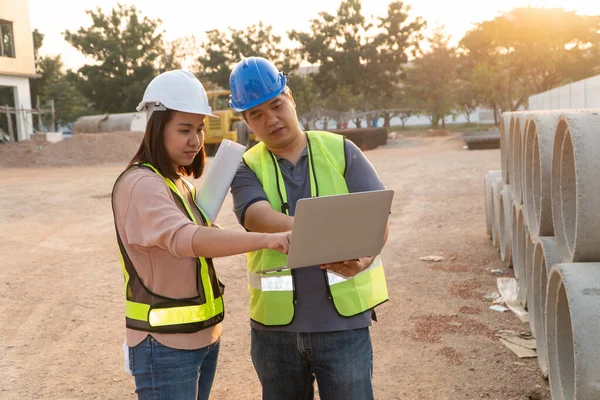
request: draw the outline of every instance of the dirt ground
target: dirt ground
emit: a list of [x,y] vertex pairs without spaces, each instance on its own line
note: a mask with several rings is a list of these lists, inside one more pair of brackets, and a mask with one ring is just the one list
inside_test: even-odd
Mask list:
[[[374,344],[374,387],[376,399],[449,399],[550,400],[547,382],[540,377],[536,359],[520,359],[498,341],[494,334],[499,330],[529,331],[514,315],[492,311],[483,296],[494,291],[496,277],[489,270],[503,267],[485,232],[483,174],[500,166],[500,150],[466,151],[458,137],[395,139],[384,147],[366,152],[387,187],[395,190],[390,237],[383,253],[391,300],[377,309],[379,321],[371,330]],[[135,399],[133,379],[124,372],[122,349],[124,330],[122,283],[110,205],[111,186],[123,165],[0,169],[0,399]],[[221,280],[226,284],[226,314],[218,371],[212,394],[212,399],[260,399],[260,387],[249,357],[248,300],[244,256],[215,260]],[[217,222],[225,228],[238,229],[229,196]],[[433,264],[418,259],[430,255],[442,255],[447,260]]]

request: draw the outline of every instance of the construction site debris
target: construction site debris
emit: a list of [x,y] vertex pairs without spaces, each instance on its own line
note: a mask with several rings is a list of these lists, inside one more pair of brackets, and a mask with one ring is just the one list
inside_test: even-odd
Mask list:
[[47,142],[45,135],[33,135],[31,140],[11,143],[0,146],[0,167],[31,167],[95,165],[110,164],[125,164],[129,162],[139,147],[144,134],[135,132],[112,132],[112,133],[78,134],[55,143]]
[[499,293],[495,292],[492,292],[485,294],[483,297],[484,300],[490,301],[494,301],[500,299],[501,299],[501,297]]
[[506,306],[523,322],[529,322],[529,317],[528,313],[522,306],[519,299],[519,289],[517,280],[514,278],[498,278],[497,283],[498,289],[501,296]]
[[444,257],[435,255],[431,255],[429,256],[424,256],[419,258],[421,261],[436,262],[444,261],[445,259]]
[[514,344],[522,347],[527,349],[536,350],[536,342],[534,337],[530,333],[524,332],[518,332],[506,330],[498,331],[498,336],[503,339]]
[[520,358],[533,358],[537,357],[535,350],[532,350],[521,346],[511,342],[502,338],[500,340],[501,344],[502,343],[508,348],[512,351]]

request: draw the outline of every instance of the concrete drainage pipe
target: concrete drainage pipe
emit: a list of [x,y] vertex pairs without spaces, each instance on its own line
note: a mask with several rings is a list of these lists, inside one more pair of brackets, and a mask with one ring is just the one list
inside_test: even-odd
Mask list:
[[[525,220],[524,235],[523,240],[525,249],[524,260],[525,260],[524,265],[523,272],[525,279],[519,282],[519,289],[522,294],[521,301],[522,305],[526,308],[529,309],[531,303],[530,300],[533,293],[530,289],[532,278],[533,260],[533,256],[535,245],[539,239],[539,238],[532,236],[529,231]],[[532,334],[535,336],[535,331],[532,327]],[[532,324],[530,319],[530,326]]]
[[499,207],[500,205],[499,216],[499,236],[500,256],[505,266],[509,267],[513,264],[512,259],[512,202],[511,185],[504,185],[500,196]]
[[534,247],[532,268],[531,283],[528,291],[533,292],[529,298],[529,312],[530,322],[533,321],[532,331],[536,340],[536,347],[538,362],[542,374],[546,377],[548,373],[547,348],[545,322],[546,288],[547,288],[548,274],[553,266],[559,262],[556,239],[553,237],[540,237]]
[[500,200],[501,194],[504,184],[501,178],[497,178],[495,182],[492,185],[492,197],[493,215],[494,221],[492,233],[492,242],[495,247],[499,250],[500,226]]
[[508,137],[507,161],[508,165],[508,174],[510,178],[510,184],[512,188],[512,197],[519,205],[521,201],[516,201],[515,187],[520,185],[519,178],[516,174],[518,173],[514,169],[514,160],[516,156],[515,154],[520,150],[520,144],[518,149],[516,151],[514,147],[516,142],[520,143],[521,135],[521,128],[520,115],[523,112],[511,112],[511,119]]
[[501,170],[494,170],[487,173],[484,180],[485,188],[485,213],[487,232],[489,237],[492,238],[493,236],[493,232],[494,216],[493,209],[492,186],[496,179],[496,178],[500,178],[502,173]]
[[544,112],[530,115],[528,121],[523,141],[524,146],[522,171],[523,179],[523,201],[525,208],[524,214],[530,231],[533,236],[554,236],[554,227],[552,218],[551,187],[552,159],[553,144],[559,113],[555,112]]
[[519,282],[526,277],[523,276],[523,268],[525,252],[524,243],[523,239],[524,235],[522,231],[523,227],[523,215],[521,206],[513,202],[512,209],[511,224],[512,230],[512,255],[515,277]]
[[513,114],[514,123],[512,125],[513,129],[510,135],[510,165],[511,183],[513,198],[516,204],[521,204],[523,198],[522,188],[523,184],[522,179],[522,170],[521,172],[523,158],[522,154],[523,144],[522,144],[526,112],[519,112]]
[[501,119],[500,124],[500,139],[501,161],[502,178],[505,183],[508,184],[510,183],[509,169],[509,155],[509,135],[511,123],[511,118],[512,112],[504,112]]
[[598,159],[600,152],[600,110],[585,110],[581,112],[572,112],[563,114],[559,117],[553,144],[551,181],[552,191],[551,199],[554,228],[560,256],[562,262],[589,262],[600,261],[600,163]]
[[548,360],[548,373],[553,400],[588,400],[600,398],[600,347],[597,340],[600,326],[600,263],[574,263],[572,264],[556,264],[551,270],[548,280],[546,308],[546,325]]

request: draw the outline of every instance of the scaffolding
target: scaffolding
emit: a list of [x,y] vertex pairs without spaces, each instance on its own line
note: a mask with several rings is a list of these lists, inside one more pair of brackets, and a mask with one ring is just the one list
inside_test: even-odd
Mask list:
[[12,107],[8,105],[0,105],[0,115],[5,115],[7,120],[8,127],[7,125],[8,133],[4,132],[0,127],[0,142],[17,141],[18,134],[17,136],[16,128],[13,124],[13,120],[11,115],[17,116],[21,115],[23,123],[27,123],[29,121],[28,114],[32,116],[37,115],[38,126],[37,130],[32,126],[34,132],[38,133],[42,131],[43,124],[42,119],[43,115],[50,114],[51,118],[50,131],[54,132],[56,128],[55,119],[55,107],[54,100],[50,100],[49,103],[50,108],[46,109],[42,109],[40,105],[40,100],[38,95],[36,107],[37,108],[31,109],[20,107]]

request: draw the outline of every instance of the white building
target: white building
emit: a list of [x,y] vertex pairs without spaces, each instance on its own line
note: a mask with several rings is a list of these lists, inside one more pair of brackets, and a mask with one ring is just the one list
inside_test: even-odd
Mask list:
[[[31,100],[29,79],[37,76],[35,72],[33,38],[30,23],[28,0],[0,0],[0,89],[4,93],[9,93],[8,99],[12,100],[10,106],[23,109],[31,109]],[[13,118],[16,122],[16,127],[12,127],[18,141],[29,139],[33,132],[33,126],[30,113],[20,112]],[[7,104],[0,104],[2,106]]]

